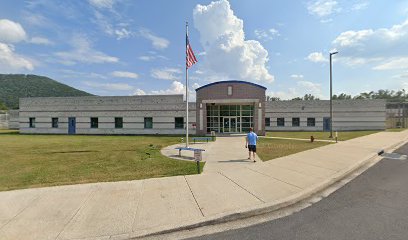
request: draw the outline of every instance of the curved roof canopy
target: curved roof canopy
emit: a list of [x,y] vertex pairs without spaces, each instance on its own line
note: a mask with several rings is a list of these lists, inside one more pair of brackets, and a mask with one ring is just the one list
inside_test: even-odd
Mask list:
[[219,84],[230,83],[236,83],[252,85],[266,90],[267,88],[263,86],[250,82],[237,80],[230,80],[226,81],[220,81],[211,83],[200,87],[194,90],[197,91],[204,88],[215,85]]

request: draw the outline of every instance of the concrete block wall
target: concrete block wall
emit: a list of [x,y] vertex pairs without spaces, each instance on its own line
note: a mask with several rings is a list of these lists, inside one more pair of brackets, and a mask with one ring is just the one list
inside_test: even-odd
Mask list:
[[[270,118],[270,126],[265,127],[267,131],[323,131],[323,117],[330,117],[330,101],[326,100],[315,100],[313,101],[278,101],[266,102],[265,118]],[[333,100],[333,130],[336,131],[359,130],[383,130],[386,126],[386,117],[385,100]],[[285,127],[277,126],[277,118],[285,118]],[[300,127],[292,126],[292,118],[300,118]],[[315,126],[313,127],[307,126],[307,118],[315,118]]]
[[0,129],[8,129],[9,123],[9,117],[8,113],[4,111],[0,111]]
[[[68,134],[68,117],[76,117],[76,134],[185,134],[185,129],[175,129],[175,117],[184,117],[184,127],[186,119],[185,104],[182,95],[149,95],[145,96],[117,97],[90,97],[36,98],[26,98],[20,99],[20,112],[19,121],[21,133],[60,134]],[[196,122],[195,115],[195,103],[189,103],[189,133],[195,134],[195,128],[192,124]],[[144,117],[153,117],[153,129],[144,129]],[[123,128],[115,128],[115,117],[123,117]],[[98,117],[98,128],[91,128],[91,117]],[[29,128],[29,118],[35,117],[35,128]],[[58,128],[52,128],[52,118],[58,118]]]

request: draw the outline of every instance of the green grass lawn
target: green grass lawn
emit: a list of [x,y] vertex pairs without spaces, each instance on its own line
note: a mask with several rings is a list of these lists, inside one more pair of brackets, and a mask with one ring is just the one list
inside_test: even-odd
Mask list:
[[160,154],[160,149],[165,146],[180,143],[180,137],[148,136],[94,136],[40,135],[24,135],[1,133],[0,138],[0,191],[7,190],[34,187],[39,187],[80,183],[142,179],[156,177],[193,174],[197,172],[195,162],[175,160],[166,157]]
[[4,129],[0,129],[0,134],[11,134],[12,133],[16,134],[20,131],[18,130],[14,130]]
[[[310,139],[310,136],[312,136],[316,139],[327,140],[334,140],[335,134],[335,132],[333,132],[333,139],[329,138],[330,134],[330,132],[267,132],[266,135],[268,137],[276,137],[295,138]],[[379,132],[380,131],[347,131],[343,132],[338,132],[338,139],[339,141],[343,141],[363,136]]]
[[400,132],[408,129],[406,128],[392,128],[385,130],[388,132]]
[[330,144],[334,143],[322,142],[313,142],[313,143],[306,141],[291,140],[277,139],[273,139],[261,138],[257,144],[257,153],[262,160],[265,161],[289,155],[300,152]]

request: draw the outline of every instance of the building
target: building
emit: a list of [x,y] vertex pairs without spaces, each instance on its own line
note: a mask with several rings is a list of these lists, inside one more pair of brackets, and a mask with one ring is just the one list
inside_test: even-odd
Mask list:
[[[18,120],[21,133],[51,134],[185,134],[186,122],[186,105],[182,95],[147,95],[137,96],[98,97],[24,98],[20,99],[20,107]],[[264,135],[266,131],[330,131],[330,124],[329,101],[322,100],[310,101],[283,101],[265,102],[265,95],[266,88],[254,83],[242,81],[223,81],[209,84],[196,89],[196,102],[189,103],[189,130],[190,134],[205,135],[214,132],[218,134],[226,134],[247,132],[251,128],[260,135]],[[333,131],[352,130],[385,129],[386,115],[385,100],[338,100],[333,102]]]
[[[266,131],[330,131],[330,100],[310,100],[306,101],[298,100],[292,100],[290,101],[274,101],[266,103]],[[384,130],[386,119],[386,100],[333,100],[333,131],[370,130]]]
[[408,128],[408,102],[404,101],[388,101],[386,107],[387,120],[386,127],[389,128]]
[[5,111],[0,110],[0,129],[8,129],[9,127],[9,116],[7,112]]

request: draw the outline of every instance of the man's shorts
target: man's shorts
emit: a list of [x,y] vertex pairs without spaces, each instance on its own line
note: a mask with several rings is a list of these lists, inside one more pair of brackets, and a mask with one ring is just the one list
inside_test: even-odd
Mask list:
[[256,145],[248,145],[248,148],[250,152],[256,152]]

